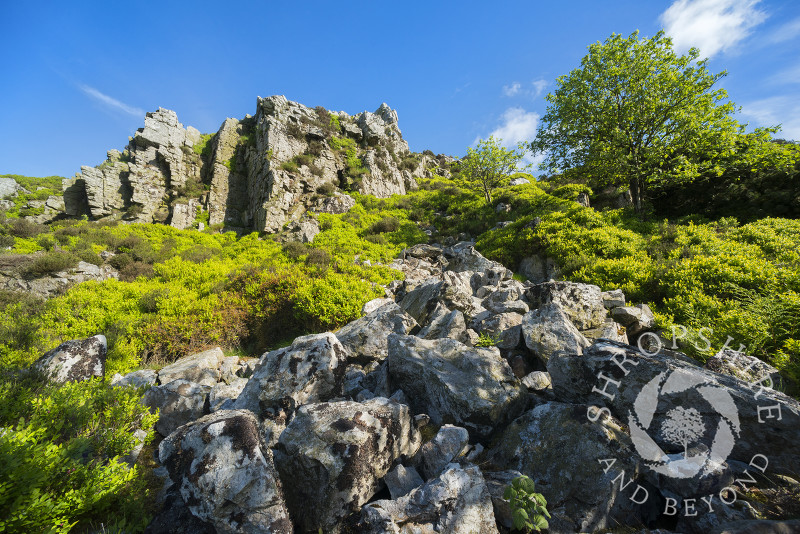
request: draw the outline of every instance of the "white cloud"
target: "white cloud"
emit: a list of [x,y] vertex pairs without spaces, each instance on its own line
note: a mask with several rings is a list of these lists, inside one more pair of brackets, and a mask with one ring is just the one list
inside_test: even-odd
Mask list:
[[767,80],[771,83],[780,85],[789,84],[800,84],[800,63],[791,67],[783,70],[775,74]]
[[540,79],[532,82],[534,89],[534,96],[537,97],[546,89],[549,84],[549,82],[543,79]]
[[491,132],[492,136],[502,139],[503,145],[507,147],[515,147],[521,141],[531,141],[535,135],[540,116],[534,112],[526,112],[522,107],[514,107],[506,110],[503,115],[501,125]]
[[141,117],[145,115],[145,111],[139,108],[128,105],[101,92],[94,88],[84,84],[79,84],[78,86],[81,91],[88,96],[98,102],[113,109],[115,109],[136,117]]
[[742,114],[751,118],[756,126],[774,126],[780,124],[782,128],[775,137],[793,140],[800,140],[800,101],[792,97],[784,96],[776,96],[748,103],[742,106]]
[[769,43],[779,43],[795,39],[800,35],[800,17],[789,21],[772,32],[768,39]]
[[505,97],[524,96],[535,98],[541,94],[550,83],[543,79],[532,81],[529,88],[528,84],[524,86],[519,82],[514,82],[509,85],[505,85],[502,90]]
[[503,94],[508,97],[512,97],[518,95],[521,90],[522,86],[519,82],[515,82],[510,85],[504,86],[503,89]]
[[693,47],[700,48],[701,57],[711,57],[719,52],[729,50],[749,35],[752,28],[762,23],[768,15],[756,7],[762,0],[676,0],[659,18],[666,32],[672,39],[677,52],[684,52]]

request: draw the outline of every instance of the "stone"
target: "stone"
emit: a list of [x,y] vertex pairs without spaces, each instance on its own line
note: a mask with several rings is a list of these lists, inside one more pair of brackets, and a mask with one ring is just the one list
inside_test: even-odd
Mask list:
[[178,486],[181,496],[194,516],[211,525],[220,533],[258,532],[293,533],[293,528],[283,497],[282,485],[274,466],[271,452],[260,439],[257,421],[249,411],[220,411],[181,427],[162,441],[159,447],[159,461],[168,468],[170,479]]
[[[593,532],[600,529],[626,525],[641,524],[643,515],[649,511],[646,506],[635,505],[628,499],[635,489],[635,485],[624,491],[615,491],[613,479],[624,469],[627,478],[635,479],[641,469],[631,443],[620,422],[612,418],[603,418],[593,423],[586,418],[589,406],[550,402],[537,406],[512,422],[503,432],[494,447],[487,452],[487,461],[499,471],[514,470],[530,477],[549,504],[548,509],[551,514],[550,532]],[[615,459],[611,469],[605,471],[600,459]],[[655,490],[647,486],[647,490],[655,495]]]
[[407,334],[417,326],[417,322],[398,305],[391,302],[358,319],[351,322],[336,332],[336,337],[348,350],[352,358],[362,363],[367,363],[371,361],[383,361],[387,356],[388,333]]
[[640,304],[636,306],[626,306],[613,308],[611,311],[612,318],[626,329],[626,333],[630,336],[636,336],[643,332],[652,328],[655,322],[653,313],[646,304]]
[[104,376],[107,351],[107,344],[106,337],[101,334],[81,340],[70,340],[49,351],[35,361],[32,367],[43,373],[53,382],[61,384],[68,382],[81,381]]
[[472,272],[483,272],[491,268],[504,268],[499,263],[489,260],[479,253],[474,247],[474,243],[470,242],[460,242],[443,250],[444,255],[449,262],[448,269],[455,272],[471,271]]
[[614,319],[607,318],[600,326],[595,328],[584,330],[580,333],[583,335],[592,343],[600,339],[607,339],[627,344],[629,343],[626,328],[613,320]]
[[594,328],[601,325],[607,316],[607,311],[604,307],[599,286],[570,282],[545,282],[532,286],[527,293],[527,298],[533,308],[541,307],[552,302],[560,304],[563,310],[578,330]]
[[530,183],[530,181],[524,178],[516,178],[512,180],[509,183],[510,186],[514,186],[528,184]]
[[326,197],[312,201],[308,210],[318,213],[341,214],[346,213],[354,207],[356,202],[354,198],[345,194],[337,193],[331,197]]
[[261,418],[266,442],[272,446],[285,426],[291,419],[296,409],[305,404],[325,401],[342,395],[344,377],[349,353],[332,332],[298,337],[290,346],[263,355],[259,365],[234,404],[235,409],[248,409]]
[[[651,462],[651,470],[662,477],[671,476],[675,469],[686,468],[686,476],[724,460],[741,462],[746,465],[758,454],[766,455],[770,474],[790,474],[800,467],[800,452],[796,445],[800,439],[800,403],[782,393],[699,367],[666,351],[644,353],[631,346],[602,339],[585,350],[582,356],[560,353],[550,359],[547,366],[557,398],[564,401],[585,403],[608,408],[612,414],[628,424],[643,456]],[[677,465],[668,454],[684,456],[685,449],[667,438],[663,430],[665,422],[689,406],[697,415],[703,428],[693,443],[699,446],[695,462]],[[608,380],[597,378],[602,373]]]
[[385,305],[394,303],[394,300],[387,298],[376,298],[365,303],[362,307],[361,314],[366,315],[372,312]]
[[406,467],[401,464],[399,464],[384,476],[384,481],[390,493],[392,499],[397,499],[407,494],[416,488],[424,484],[424,481],[417,471],[414,467]]
[[361,520],[358,525],[358,532],[373,534],[391,532],[445,532],[453,534],[497,534],[497,530],[490,493],[478,466],[468,465],[463,467],[453,464],[439,476],[405,496],[395,500],[378,500],[363,507],[361,511]]
[[439,315],[417,334],[419,338],[428,339],[434,339],[447,338],[454,339],[463,343],[467,344],[470,339],[467,333],[466,321],[462,312],[458,310],[455,310],[450,312]]
[[129,386],[139,388],[151,386],[155,384],[157,380],[157,374],[155,370],[149,369],[143,369],[145,370],[134,371],[123,376],[118,374],[112,378],[111,385],[121,387]]
[[284,484],[286,501],[299,532],[334,531],[341,519],[363,506],[378,490],[379,482],[389,471],[396,459],[412,455],[419,449],[421,438],[411,419],[411,414],[407,406],[391,402],[384,398],[377,397],[361,403],[349,401],[308,404],[299,408],[294,418],[281,435],[275,450],[275,462]]
[[5,177],[0,177],[0,199],[5,199],[15,197],[22,188],[13,178]]
[[540,371],[533,371],[522,378],[522,382],[530,391],[543,391],[551,388],[552,385],[550,377],[548,373]]
[[478,316],[470,324],[471,328],[482,334],[486,334],[497,341],[493,344],[501,349],[509,350],[517,347],[521,341],[522,325],[523,316],[518,313],[508,313],[492,314],[487,311],[485,317]]
[[728,375],[749,383],[761,382],[763,387],[780,390],[786,386],[786,382],[781,376],[777,369],[765,362],[753,356],[737,351],[726,349],[719,352],[707,360],[704,367],[714,372]]
[[400,302],[399,305],[420,324],[427,324],[429,315],[432,313],[436,306],[439,295],[442,289],[443,283],[440,279],[434,278],[430,278],[417,287],[406,294]]
[[237,374],[240,368],[240,358],[237,356],[230,356],[228,357],[224,357],[219,367],[220,375],[220,380],[229,384],[239,378]]
[[209,386],[213,386],[219,381],[221,376],[219,367],[225,357],[221,348],[217,347],[206,351],[182,358],[173,363],[162,368],[158,373],[158,377],[159,383],[163,385],[175,380],[181,379],[192,382]]
[[604,305],[607,309],[612,309],[612,308],[625,306],[626,300],[624,293],[619,289],[614,289],[616,290],[605,291],[601,293],[601,297]]
[[290,223],[287,230],[292,239],[292,240],[304,243],[311,243],[314,239],[321,231],[319,223],[316,219],[305,217],[300,220]]
[[168,436],[179,427],[189,422],[200,418],[205,414],[211,387],[194,383],[181,379],[177,379],[166,384],[154,386],[147,390],[142,398],[141,403],[153,409],[159,409],[159,419],[155,425],[155,429],[163,436]]
[[232,409],[235,401],[243,390],[247,383],[247,379],[237,377],[228,383],[221,382],[213,386],[209,394],[209,408],[212,413],[221,410]]
[[521,326],[525,344],[542,362],[546,363],[552,355],[560,351],[564,351],[575,354],[582,354],[584,348],[590,345],[589,341],[580,333],[567,316],[564,310],[558,302],[551,302],[533,311],[528,312],[522,319]]
[[510,420],[523,410],[528,393],[515,378],[509,364],[501,357],[498,348],[472,348],[452,339],[423,340],[413,336],[401,336],[393,334],[389,336],[389,353],[385,363],[391,383],[403,390],[415,412],[428,414],[436,425],[453,424],[465,427],[473,440],[489,437],[494,428]]
[[712,534],[792,534],[800,531],[800,519],[778,520],[753,519],[751,520],[739,521],[722,525],[712,531]]
[[451,425],[443,425],[431,441],[424,444],[417,453],[412,462],[420,467],[423,476],[428,480],[435,478],[462,452],[469,442],[469,432],[464,428]]
[[[106,265],[100,267],[86,262],[80,261],[75,268],[43,276],[39,278],[29,279],[12,272],[0,272],[0,288],[12,291],[31,293],[37,296],[47,299],[63,294],[67,289],[76,284],[91,280],[101,281],[112,278],[117,278],[119,273],[110,266]],[[26,257],[34,258],[40,254],[35,254]]]

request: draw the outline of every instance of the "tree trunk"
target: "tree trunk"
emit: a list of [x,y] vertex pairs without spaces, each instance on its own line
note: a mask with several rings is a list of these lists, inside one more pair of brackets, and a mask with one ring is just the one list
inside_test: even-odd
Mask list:
[[639,177],[633,177],[630,182],[630,189],[635,212],[641,216],[642,210],[642,194]]

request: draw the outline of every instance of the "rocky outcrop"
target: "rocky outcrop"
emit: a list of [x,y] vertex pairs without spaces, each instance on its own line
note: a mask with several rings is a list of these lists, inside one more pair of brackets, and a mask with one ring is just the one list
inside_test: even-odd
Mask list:
[[65,342],[46,353],[34,363],[33,367],[43,373],[53,382],[62,383],[87,380],[93,377],[103,377],[105,372],[105,366],[107,351],[107,342],[105,336],[97,335],[83,340],[73,340]]
[[352,322],[336,332],[336,336],[339,340],[350,352],[353,357],[363,363],[368,363],[372,361],[382,361],[386,358],[388,351],[388,333],[405,335],[418,325],[416,321],[396,304],[391,302]]
[[4,265],[0,260],[0,289],[28,293],[43,298],[50,298],[62,294],[73,285],[91,280],[101,281],[113,278],[118,278],[119,274],[114,268],[108,265],[98,266],[81,260],[74,268],[40,276],[36,278],[31,278],[20,272],[19,268],[33,261],[41,253],[35,253],[27,256],[19,255],[13,257],[13,263],[19,263],[19,265]]
[[[146,114],[144,128],[139,129],[123,152],[109,150],[106,162],[96,167],[84,166],[76,177],[63,183],[64,199],[63,211],[72,216],[88,215],[94,219],[113,216],[131,221],[166,223],[181,229],[199,226],[198,216],[207,211],[209,224],[274,233],[282,229],[285,223],[300,220],[307,211],[341,213],[351,209],[353,198],[334,192],[337,188],[382,197],[405,193],[416,188],[415,176],[427,175],[440,161],[430,157],[411,154],[398,126],[397,113],[384,103],[373,113],[367,111],[351,116],[343,112],[330,112],[320,107],[312,109],[279,96],[258,99],[255,115],[240,120],[227,118],[213,136],[202,136],[196,129],[182,125],[173,111],[162,109]],[[324,190],[328,197],[320,197],[319,192]]]

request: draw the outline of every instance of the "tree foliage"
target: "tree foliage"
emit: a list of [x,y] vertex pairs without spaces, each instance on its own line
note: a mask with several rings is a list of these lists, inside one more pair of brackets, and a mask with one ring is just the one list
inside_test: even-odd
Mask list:
[[521,162],[528,148],[524,144],[520,144],[517,149],[508,149],[502,146],[500,139],[490,136],[489,140],[480,140],[475,148],[468,148],[467,154],[460,162],[460,175],[459,184],[474,190],[482,192],[487,204],[492,203],[492,192],[507,181],[509,175],[525,167]]
[[675,54],[670,39],[661,31],[653,37],[640,39],[635,32],[627,38],[615,33],[603,43],[592,44],[580,67],[557,79],[558,86],[554,93],[547,95],[549,105],[532,146],[534,152],[547,154],[543,166],[555,173],[577,172],[602,184],[630,184],[636,210],[640,212],[649,187],[655,183],[689,179],[715,165],[734,150],[736,136],[743,128],[732,116],[736,109],[723,89],[714,89],[715,83],[727,73],[709,73],[706,60],[698,60],[699,52],[695,47],[684,55]]

